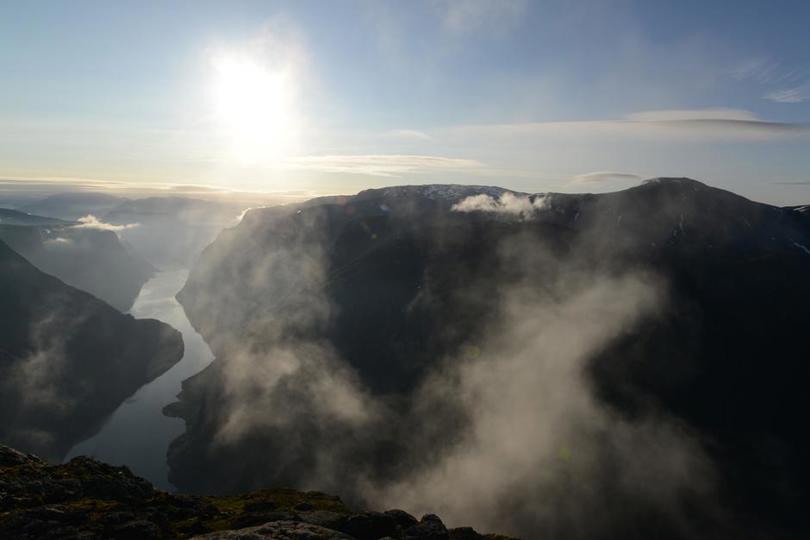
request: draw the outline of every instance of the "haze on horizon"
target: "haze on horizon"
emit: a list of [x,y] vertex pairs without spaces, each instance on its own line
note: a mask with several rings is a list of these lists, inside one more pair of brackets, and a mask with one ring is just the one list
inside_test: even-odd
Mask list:
[[31,188],[216,193],[222,190],[303,196],[401,184],[440,183],[491,184],[522,191],[604,192],[626,187],[652,176],[689,176],[757,200],[784,205],[810,202],[810,60],[806,24],[810,17],[810,4],[799,0],[744,0],[735,2],[590,0],[580,2],[504,0],[373,2],[359,1],[323,2],[6,2],[0,8],[0,58],[5,82],[0,88],[0,192]]

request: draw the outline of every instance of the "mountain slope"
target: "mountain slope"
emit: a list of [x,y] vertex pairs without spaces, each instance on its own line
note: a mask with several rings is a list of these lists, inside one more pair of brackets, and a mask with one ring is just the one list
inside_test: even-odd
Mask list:
[[0,225],[22,225],[26,226],[47,225],[61,225],[67,224],[70,222],[58,219],[30,214],[14,210],[4,208],[0,208]]
[[77,442],[92,435],[115,408],[142,385],[166,371],[181,358],[183,349],[181,335],[169,326],[155,320],[137,320],[39,270],[0,240],[0,441],[58,460]]
[[5,242],[43,272],[53,275],[70,285],[90,293],[123,312],[129,310],[143,285],[153,274],[154,268],[137,254],[125,248],[114,231],[75,227],[68,225],[28,226],[0,225],[0,240]]
[[[632,189],[604,195],[524,194],[477,186],[410,186],[364,191],[355,196],[317,199],[299,206],[253,210],[206,249],[177,298],[218,357],[206,370],[185,382],[180,401],[166,410],[186,420],[187,432],[171,446],[171,481],[187,490],[228,491],[264,485],[321,486],[358,499],[446,501],[442,514],[529,536],[541,529],[552,537],[802,537],[810,473],[803,457],[810,449],[801,414],[810,406],[803,384],[808,372],[803,328],[810,319],[810,230],[801,211],[760,204],[688,179],[657,179]],[[501,502],[486,507],[475,486],[486,486]],[[458,488],[458,478],[479,475],[482,481]],[[211,471],[202,479],[193,471]]]

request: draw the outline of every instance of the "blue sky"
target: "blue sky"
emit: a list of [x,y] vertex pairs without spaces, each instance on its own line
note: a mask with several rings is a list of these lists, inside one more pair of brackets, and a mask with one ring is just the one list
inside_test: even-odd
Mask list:
[[368,187],[406,183],[449,182],[492,184],[528,191],[607,191],[632,185],[644,177],[664,175],[691,176],[760,200],[784,204],[810,201],[810,2],[802,0],[670,1],[666,0],[498,1],[148,2],[3,2],[0,6],[0,178],[84,179],[132,184],[207,184],[238,190],[350,193]]

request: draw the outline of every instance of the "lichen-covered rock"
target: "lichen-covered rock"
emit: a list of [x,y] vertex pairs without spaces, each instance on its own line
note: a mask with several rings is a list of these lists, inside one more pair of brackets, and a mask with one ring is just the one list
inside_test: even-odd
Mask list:
[[384,514],[392,518],[398,527],[404,530],[418,523],[418,521],[415,517],[404,511],[399,509],[394,509],[383,512]]
[[353,515],[349,517],[343,529],[347,533],[360,540],[377,540],[383,537],[396,535],[398,531],[397,525],[392,517],[383,513],[375,512],[367,512],[359,514]]
[[[0,538],[20,540],[48,539],[59,540],[162,540],[179,538],[234,539],[378,540],[388,538],[393,540],[467,538],[450,536],[439,518],[428,514],[419,522],[411,515],[401,510],[382,512],[356,512],[344,505],[340,498],[315,491],[303,492],[290,489],[266,489],[238,495],[213,497],[184,495],[162,492],[124,467],[114,467],[86,457],[78,457],[65,464],[52,465],[35,456],[0,445]],[[475,535],[474,540],[489,538]]]
[[334,530],[307,523],[292,521],[278,521],[265,524],[261,526],[236,530],[220,531],[200,536],[193,537],[197,540],[354,540],[352,537]]
[[419,523],[408,528],[405,532],[404,540],[449,540],[449,534],[447,529],[439,517],[433,514],[429,514],[422,517]]

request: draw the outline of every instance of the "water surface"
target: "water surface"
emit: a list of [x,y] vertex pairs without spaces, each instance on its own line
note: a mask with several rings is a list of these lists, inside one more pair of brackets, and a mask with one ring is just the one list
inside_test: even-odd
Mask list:
[[130,312],[135,318],[151,318],[158,319],[170,325],[182,333],[185,349],[183,358],[165,374],[141,388],[112,414],[98,434],[78,444],[69,452],[67,459],[80,455],[88,455],[110,464],[128,466],[135,474],[145,478],[161,489],[172,490],[167,478],[166,451],[170,442],[184,431],[184,421],[164,416],[161,411],[164,406],[176,400],[183,380],[199,372],[213,360],[213,355],[204,340],[193,328],[186,317],[183,309],[173,296],[184,286],[188,274],[188,270],[175,270],[158,273],[144,285]]

